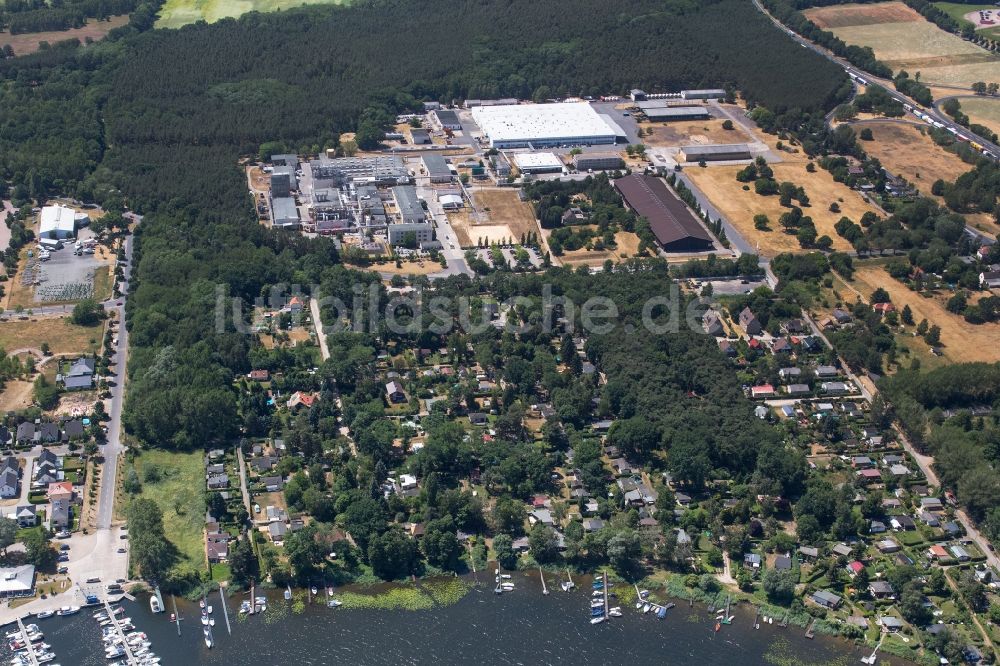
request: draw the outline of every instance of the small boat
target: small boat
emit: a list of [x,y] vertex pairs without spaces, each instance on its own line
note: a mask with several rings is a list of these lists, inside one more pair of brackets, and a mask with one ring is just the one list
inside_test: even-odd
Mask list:
[[161,607],[159,601],[155,595],[150,597],[150,608],[151,612],[155,614],[163,612],[164,609]]
[[675,607],[675,605],[672,601],[665,606],[666,609],[671,609]]
[[504,579],[510,579],[513,577],[509,574],[501,574],[500,577]]
[[176,616],[174,613],[170,613],[169,619],[171,623],[176,621]]
[[201,621],[202,625],[206,627],[209,626],[209,619],[206,614],[201,616]]
[[199,601],[199,607],[203,609],[206,607],[206,603],[204,599],[203,597],[203,599]]
[[565,592],[567,592],[571,590],[573,586],[572,584],[566,581],[560,583],[560,585],[561,589]]
[[595,598],[599,597],[603,598],[604,594],[603,591],[594,591],[591,596]]
[[665,618],[667,611],[668,610],[664,607],[660,607],[657,611],[657,616],[660,620],[661,619]]
[[331,599],[327,601],[327,606],[330,608],[336,608],[342,605],[341,601],[337,599]]
[[37,619],[43,619],[51,617],[55,614],[55,611],[49,610],[40,611],[35,615]]
[[205,643],[207,648],[212,649],[214,642],[211,631],[207,626],[203,629]]
[[602,616],[605,614],[604,613],[603,609],[591,609],[591,616],[595,617],[598,616]]
[[592,618],[589,622],[593,625],[598,624],[604,621],[606,619],[602,614],[602,616]]
[[310,591],[313,596],[316,596],[318,592],[317,588],[314,586],[310,588]]
[[57,615],[62,616],[66,616],[74,614],[80,612],[80,606],[62,606],[56,613]]
[[291,586],[287,587],[284,593],[284,598],[287,602],[287,600],[291,600],[292,596],[292,593],[290,587]]
[[[245,614],[249,613],[252,609],[252,605],[249,601],[243,600],[241,604],[239,611],[240,614]],[[173,617],[170,618],[173,620]]]
[[610,608],[608,614],[612,617],[621,617],[622,615],[622,611],[620,607]]
[[773,617],[768,617],[768,624],[773,624]]
[[604,602],[600,600],[595,600],[591,602],[591,608],[603,608],[604,606]]
[[719,632],[721,628],[721,623],[717,622],[716,622],[714,630],[715,632]]
[[215,626],[215,622],[214,618],[210,618],[209,621],[209,626]]
[[501,584],[501,586],[505,591],[509,591],[514,590],[515,587],[513,583],[506,582]]
[[652,606],[648,602],[644,604],[642,608],[643,613],[647,613],[651,610]]
[[208,605],[206,609],[207,613],[211,615],[214,612],[213,607],[212,605]]

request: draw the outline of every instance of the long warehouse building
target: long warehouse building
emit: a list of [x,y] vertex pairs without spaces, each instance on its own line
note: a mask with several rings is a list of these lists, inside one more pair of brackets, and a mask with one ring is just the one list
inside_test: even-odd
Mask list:
[[708,250],[713,247],[713,239],[688,207],[670,190],[662,179],[656,177],[638,174],[633,174],[614,181],[614,186],[621,194],[628,208],[641,217],[646,217],[655,236],[665,251],[693,251]]
[[488,138],[491,147],[501,149],[528,147],[538,148],[572,145],[598,145],[615,144],[618,133],[586,102],[510,105],[475,107],[470,111],[474,120]]
[[694,120],[706,120],[712,117],[707,107],[701,106],[676,106],[674,107],[664,107],[644,109],[643,112],[650,121],[671,121]]
[[689,145],[681,148],[679,155],[684,162],[695,163],[702,161],[727,161],[750,160],[752,156],[749,146],[745,144],[719,144],[715,145]]

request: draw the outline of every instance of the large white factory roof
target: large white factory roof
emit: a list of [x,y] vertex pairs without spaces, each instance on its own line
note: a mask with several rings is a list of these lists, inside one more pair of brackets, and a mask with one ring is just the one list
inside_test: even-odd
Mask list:
[[60,205],[44,206],[41,211],[40,222],[39,235],[45,237],[49,236],[54,232],[61,232],[65,235],[73,236],[76,228],[76,213],[73,209]]
[[515,160],[518,166],[522,171],[529,172],[535,170],[561,170],[564,166],[561,160],[554,154],[550,152],[539,152],[537,153],[520,153],[515,155]]
[[587,102],[570,103],[533,104],[474,107],[471,112],[475,121],[492,142],[535,141],[567,139],[567,140],[603,137],[614,137],[615,132]]

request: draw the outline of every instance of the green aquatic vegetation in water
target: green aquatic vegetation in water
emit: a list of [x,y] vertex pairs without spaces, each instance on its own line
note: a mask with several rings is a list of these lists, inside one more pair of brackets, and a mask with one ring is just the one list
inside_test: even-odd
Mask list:
[[437,606],[444,606],[456,603],[466,595],[470,588],[468,584],[459,579],[428,581],[418,586],[406,586],[392,587],[375,594],[363,594],[345,591],[337,597],[342,601],[344,609],[406,610],[424,610]]
[[846,655],[828,661],[816,662],[807,662],[803,661],[801,655],[797,654],[788,641],[782,638],[776,638],[770,646],[763,656],[766,662],[775,666],[848,666],[849,660]]
[[686,618],[686,622],[691,623],[699,623],[703,621],[702,617],[697,613],[690,613]]
[[434,606],[434,600],[430,595],[414,588],[393,588],[377,594],[368,595],[351,592],[345,592],[338,596],[343,604],[343,609],[396,610],[425,610]]

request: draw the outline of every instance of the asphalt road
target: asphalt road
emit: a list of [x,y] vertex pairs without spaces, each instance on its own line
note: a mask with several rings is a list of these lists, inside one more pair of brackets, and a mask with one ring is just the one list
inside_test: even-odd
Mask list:
[[754,6],[792,39],[804,47],[820,55],[837,64],[850,74],[863,77],[871,85],[876,85],[882,88],[894,99],[902,104],[906,104],[922,110],[925,114],[968,141],[974,141],[982,145],[990,151],[994,160],[1000,160],[1000,145],[995,144],[957,124],[949,117],[934,108],[923,107],[908,97],[898,92],[890,81],[875,77],[869,73],[858,70],[849,63],[826,49],[815,44],[787,28],[767,12],[759,0],[753,0]]

